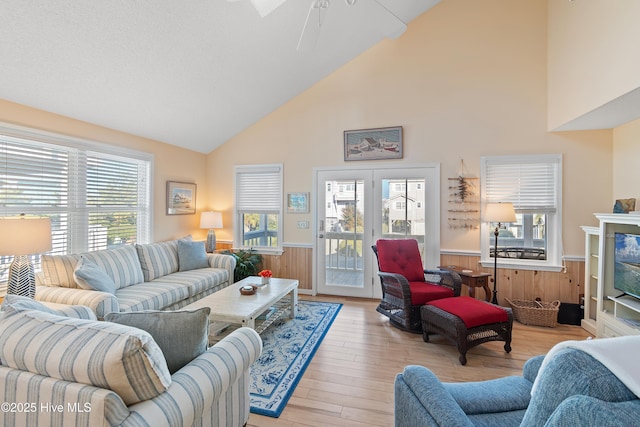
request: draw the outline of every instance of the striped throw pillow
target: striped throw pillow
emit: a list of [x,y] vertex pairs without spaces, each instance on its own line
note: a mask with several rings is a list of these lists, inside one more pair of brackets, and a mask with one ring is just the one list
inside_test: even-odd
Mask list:
[[74,279],[74,271],[77,264],[80,259],[80,255],[41,255],[42,282],[45,286],[49,286],[71,288],[79,288]]
[[112,278],[116,285],[116,289],[120,289],[132,285],[144,282],[144,277],[135,247],[132,245],[125,245],[115,248],[91,252],[86,253],[82,255],[96,264]]
[[97,320],[96,314],[89,307],[81,305],[59,305],[57,309],[48,307],[48,306],[29,297],[22,296],[11,294],[6,294],[1,308],[6,311],[9,306],[15,311],[32,310],[36,310],[61,316],[92,320]]
[[145,282],[151,281],[155,279],[178,271],[179,266],[178,259],[178,245],[177,240],[147,244],[136,244],[136,248],[143,273]]
[[35,310],[16,311],[9,306],[0,320],[0,359],[5,366],[50,377],[112,390],[128,405],[151,399],[166,391],[171,382],[171,377],[162,352],[149,333],[132,327],[112,323],[62,317]]

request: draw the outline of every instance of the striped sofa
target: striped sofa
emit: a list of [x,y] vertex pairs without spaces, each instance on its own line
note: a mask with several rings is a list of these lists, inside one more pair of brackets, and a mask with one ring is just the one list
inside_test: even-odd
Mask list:
[[91,310],[65,310],[58,313],[8,305],[5,300],[0,317],[0,393],[2,397],[0,416],[0,425],[8,427],[33,426],[147,426],[151,427],[222,426],[244,426],[249,418],[249,370],[262,351],[261,337],[251,328],[237,329],[171,375],[159,347],[148,333],[139,329],[110,322],[98,321]]
[[[42,256],[42,270],[38,275],[38,284],[36,292],[36,300],[53,303],[72,305],[84,305],[92,308],[100,320],[109,312],[127,312],[145,310],[176,310],[232,284],[236,262],[234,256],[223,254],[206,254],[208,264],[207,268],[199,268],[182,271],[179,254],[179,240],[147,244],[125,245],[115,248],[79,254]],[[83,257],[91,261],[107,274],[116,285],[113,293],[81,288],[73,276],[78,263]]]

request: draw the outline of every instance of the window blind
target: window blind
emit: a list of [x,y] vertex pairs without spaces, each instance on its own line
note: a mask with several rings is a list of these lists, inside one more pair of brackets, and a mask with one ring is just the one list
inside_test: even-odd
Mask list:
[[236,209],[240,212],[264,213],[267,214],[273,213],[280,214],[282,207],[282,167],[279,165],[271,166],[245,166],[236,168]]
[[[148,242],[150,238],[151,213],[149,199],[149,181],[151,166],[151,155],[135,152],[130,156],[126,155],[130,150],[122,149],[122,155],[113,154],[121,149],[104,146],[104,152],[99,151],[101,144],[43,133],[0,127],[0,216],[16,216],[21,214],[50,217],[52,226],[52,254],[75,253],[101,249],[120,244],[138,242]],[[5,278],[2,273],[13,257],[1,257],[0,262],[0,281]],[[33,257],[38,269],[39,256]]]
[[497,202],[512,202],[516,211],[520,213],[537,213],[544,212],[551,213],[557,211],[557,189],[559,162],[556,156],[550,156],[537,159],[530,162],[516,162],[508,159],[492,158],[485,163],[486,168],[484,176],[485,182],[485,200],[490,203]]

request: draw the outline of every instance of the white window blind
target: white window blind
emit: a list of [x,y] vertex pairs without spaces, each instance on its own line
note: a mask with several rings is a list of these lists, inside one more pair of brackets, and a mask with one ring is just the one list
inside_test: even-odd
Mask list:
[[278,165],[267,165],[263,166],[238,166],[236,169],[236,209],[241,212],[270,213],[280,213],[282,206],[282,166]]
[[146,163],[135,159],[130,159],[94,152],[87,152],[87,164],[86,207],[88,213],[89,227],[89,245],[91,250],[99,249],[106,241],[109,246],[145,240],[148,238],[141,232],[146,229],[147,193],[148,173]]
[[236,247],[249,248],[256,248],[261,251],[280,251],[282,246],[282,224],[283,218],[282,211],[283,207],[282,185],[283,168],[281,164],[272,164],[270,165],[247,165],[235,167],[235,205],[237,225],[234,226]]
[[485,201],[490,203],[499,202],[512,202],[517,213],[537,213],[544,212],[551,213],[557,210],[558,196],[558,187],[557,189],[559,165],[560,160],[558,156],[537,156],[523,162],[523,157],[516,159],[508,157],[492,157],[485,162],[484,184],[485,190]]
[[[47,133],[0,126],[0,216],[16,216],[22,213],[31,216],[47,216],[51,218],[52,230],[52,254],[75,253],[101,249],[121,244],[138,242],[145,243],[150,240],[151,209],[150,204],[150,191],[151,155]],[[0,282],[4,278],[1,273],[11,260],[9,256],[0,259]],[[39,256],[33,258],[38,269]]]

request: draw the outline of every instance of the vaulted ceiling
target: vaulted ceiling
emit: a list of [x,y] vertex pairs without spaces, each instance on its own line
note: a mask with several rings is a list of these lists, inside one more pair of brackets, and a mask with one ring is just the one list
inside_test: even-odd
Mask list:
[[223,0],[112,0],[90,1],[62,0],[0,0],[0,59],[0,98],[121,131],[206,153],[211,151],[386,37],[397,37],[398,19],[407,24],[441,0],[358,0],[350,7],[345,0],[330,0],[315,45],[299,51],[297,47],[310,7],[318,0],[288,0],[263,19],[248,0],[230,2]]

